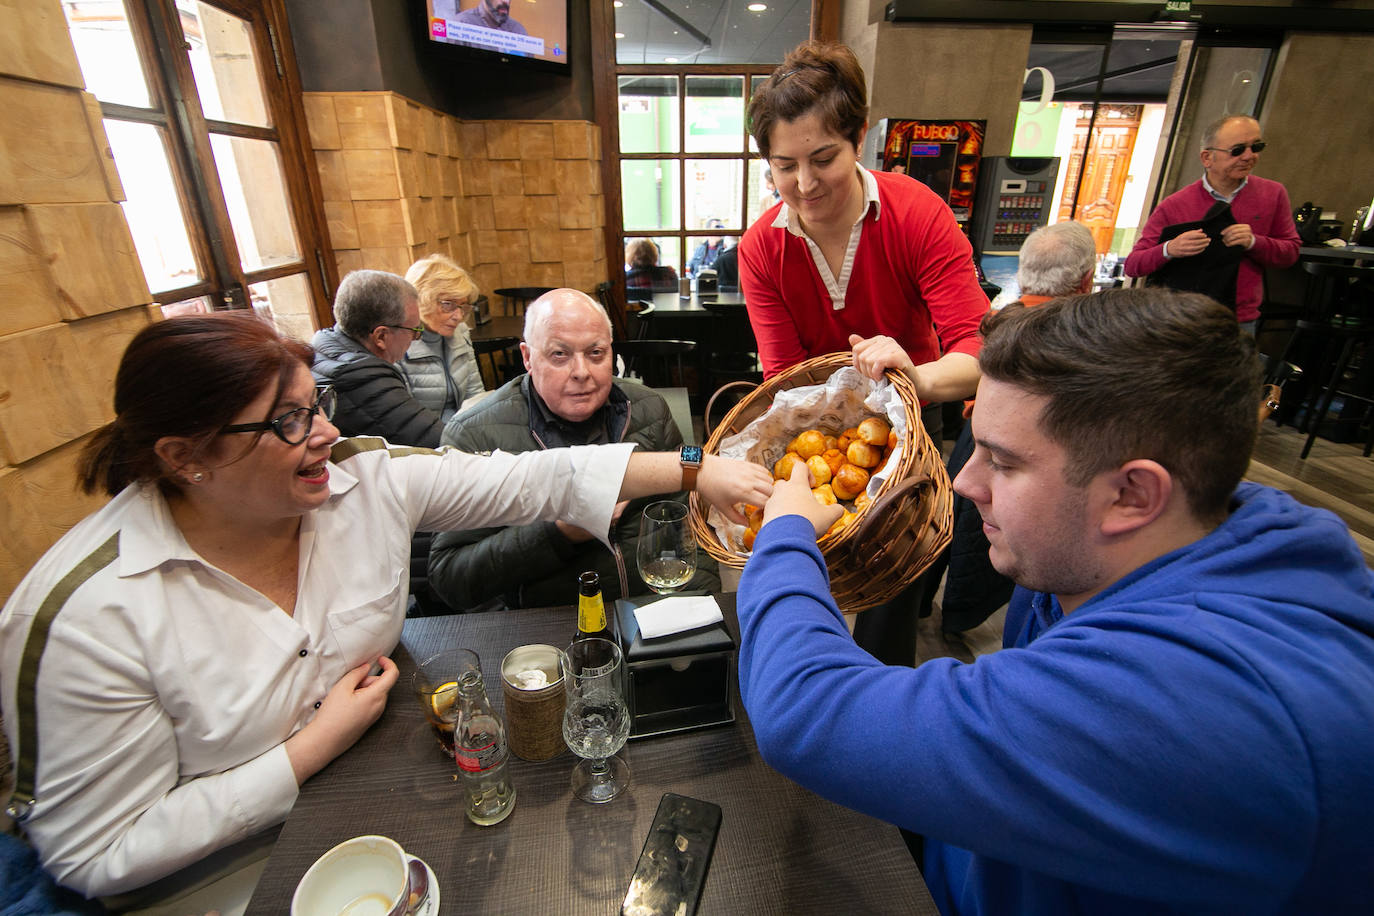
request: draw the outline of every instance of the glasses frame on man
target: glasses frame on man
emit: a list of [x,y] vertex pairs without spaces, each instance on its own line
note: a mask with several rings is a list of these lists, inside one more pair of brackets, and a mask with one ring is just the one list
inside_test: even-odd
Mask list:
[[1204,147],[1207,151],[1224,152],[1234,158],[1237,158],[1244,154],[1247,148],[1259,155],[1267,146],[1266,141],[1260,140],[1249,143],[1242,143],[1236,144],[1228,148]]
[[[230,425],[221,429],[221,434],[271,431],[278,439],[290,446],[299,445],[309,437],[313,426],[314,417],[318,414],[323,414],[326,420],[332,419],[337,405],[337,393],[332,385],[316,386],[314,401],[310,407],[301,407],[286,411],[272,420]],[[289,437],[287,431],[288,427],[304,421],[304,430],[295,440]]]
[[408,326],[382,325],[381,327],[400,330],[409,332],[414,340],[420,339],[424,330],[424,324],[412,327]]

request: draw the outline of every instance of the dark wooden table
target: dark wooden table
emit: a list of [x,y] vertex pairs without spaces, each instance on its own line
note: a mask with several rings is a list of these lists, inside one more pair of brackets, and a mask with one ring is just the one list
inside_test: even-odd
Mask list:
[[[629,790],[608,805],[596,806],[573,799],[567,780],[577,759],[568,753],[539,764],[510,758],[510,773],[518,796],[515,810],[502,824],[485,828],[472,825],[462,813],[454,763],[442,756],[409,688],[411,656],[458,644],[479,652],[494,707],[503,706],[496,668],[508,649],[530,643],[564,644],[576,623],[571,607],[409,619],[395,656],[402,673],[382,718],[355,746],[304,785],[246,912],[275,916],[287,912],[295,886],[313,861],[338,842],[360,834],[384,834],[429,863],[438,877],[443,914],[617,914],[660,797],[669,790],[720,804],[724,818],[701,902],[702,914],[771,913],[937,913],[897,828],[830,803],[776,773],[761,760],[742,706],[735,724],[630,743],[621,753],[633,771]],[[727,601],[727,623],[733,625],[733,601]]]
[[470,329],[470,336],[473,341],[508,337],[523,338],[524,318],[519,316],[493,316],[486,322]]
[[1305,246],[1300,247],[1299,255],[1301,259],[1310,260],[1324,260],[1348,262],[1367,261],[1374,263],[1374,247],[1366,246],[1329,246],[1323,245]]
[[[726,307],[736,307],[743,311],[745,304],[743,293],[718,293],[713,297],[702,297],[694,291],[689,298],[684,299],[676,292],[655,292],[651,300],[654,306],[656,315],[671,314],[682,317],[707,317]],[[717,306],[716,312],[712,310],[711,306]]]

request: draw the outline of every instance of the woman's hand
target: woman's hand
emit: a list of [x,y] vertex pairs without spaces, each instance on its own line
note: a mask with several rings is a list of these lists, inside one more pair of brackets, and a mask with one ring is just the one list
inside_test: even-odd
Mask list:
[[891,369],[911,376],[915,369],[915,365],[904,349],[893,338],[883,335],[868,338],[864,338],[856,334],[851,334],[848,339],[852,350],[854,367],[862,374],[876,381],[882,381],[884,370]]
[[764,527],[775,518],[786,515],[799,515],[811,522],[818,538],[830,528],[843,514],[843,508],[837,504],[821,505],[814,496],[811,489],[812,477],[804,462],[796,462],[789,480],[779,481],[774,485],[772,495],[764,505]]
[[760,465],[708,454],[704,459],[697,480],[697,491],[728,518],[738,524],[747,524],[746,517],[737,509],[737,504],[762,505],[767,502],[774,491],[774,483],[771,473]]
[[352,745],[380,716],[385,707],[388,693],[397,681],[398,669],[390,658],[383,656],[376,660],[382,671],[376,675],[369,675],[371,663],[362,664],[346,673],[328,692],[315,717],[304,727],[284,743],[299,785]]

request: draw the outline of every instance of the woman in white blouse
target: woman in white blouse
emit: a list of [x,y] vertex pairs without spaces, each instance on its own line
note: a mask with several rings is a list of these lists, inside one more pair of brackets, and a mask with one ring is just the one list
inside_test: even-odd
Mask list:
[[[381,713],[398,671],[387,655],[399,640],[407,595],[410,538],[413,532],[562,519],[591,531],[607,531],[619,500],[682,488],[678,454],[631,454],[632,445],[476,457],[455,451],[391,450],[379,439],[336,440],[330,389],[317,389],[308,368],[311,349],[240,311],[169,319],[146,328],[128,345],[115,382],[115,420],[95,433],[83,457],[82,485],[112,495],[110,503],[74,527],[36,564],[0,613],[0,661],[4,722],[16,761],[16,789],[10,805],[48,870],[61,882],[90,896],[138,888],[283,821],[302,782],[351,745]],[[765,501],[772,486],[763,468],[708,456],[697,481],[703,496],[720,507]]]

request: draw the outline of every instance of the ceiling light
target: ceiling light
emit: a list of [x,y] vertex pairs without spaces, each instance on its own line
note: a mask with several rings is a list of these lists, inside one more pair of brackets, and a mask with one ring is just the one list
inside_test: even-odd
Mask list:
[[623,3],[622,0],[613,0],[613,7],[618,9],[623,7]]
[[679,58],[675,57],[667,57],[664,59],[666,63],[675,63],[679,62]]
[[749,12],[762,12],[767,10],[767,5],[763,3],[751,3],[746,7]]
[[618,39],[622,39],[626,37],[625,33],[621,32],[614,33],[614,38]]

